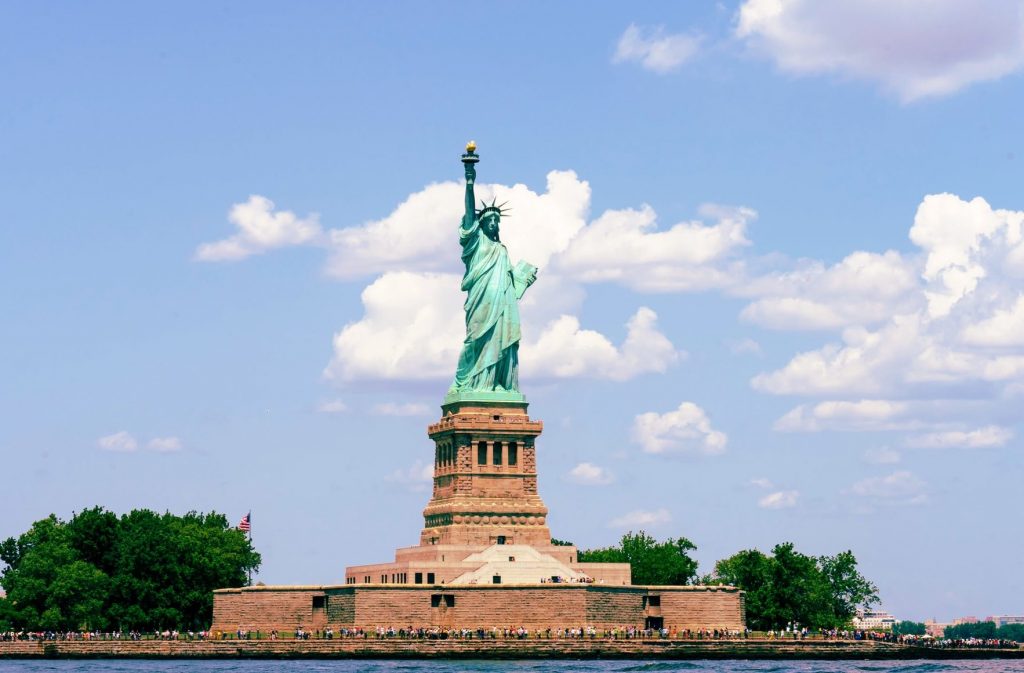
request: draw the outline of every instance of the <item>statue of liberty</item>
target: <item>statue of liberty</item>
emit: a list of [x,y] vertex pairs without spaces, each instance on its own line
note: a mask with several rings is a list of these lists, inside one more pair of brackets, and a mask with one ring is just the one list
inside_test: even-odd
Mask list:
[[476,175],[475,165],[479,160],[474,142],[470,142],[463,157],[466,179],[465,212],[458,231],[465,271],[461,287],[468,294],[464,304],[466,327],[466,335],[454,380],[446,399],[452,399],[466,393],[488,393],[487,399],[523,399],[518,387],[518,348],[521,337],[518,301],[536,278],[536,267],[524,262],[512,267],[506,247],[500,242],[499,231],[504,205],[485,204],[477,211],[474,190]]

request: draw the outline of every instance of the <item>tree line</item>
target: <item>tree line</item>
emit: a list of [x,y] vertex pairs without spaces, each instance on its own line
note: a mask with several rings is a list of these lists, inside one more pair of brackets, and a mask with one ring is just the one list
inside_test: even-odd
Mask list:
[[632,583],[640,585],[673,585],[696,584],[737,586],[746,592],[746,614],[748,627],[755,630],[777,630],[792,625],[814,629],[842,628],[849,625],[858,607],[868,607],[879,602],[877,587],[858,572],[856,558],[850,550],[831,556],[810,556],[797,551],[791,542],[778,544],[767,554],[757,550],[745,550],[717,562],[712,573],[699,577],[697,563],[690,555],[697,547],[685,537],[670,538],[660,543],[644,531],[626,533],[617,546],[578,551],[579,562],[629,562],[632,567]]
[[944,630],[944,637],[951,639],[966,639],[970,638],[987,639],[997,639],[1010,640],[1018,642],[1024,642],[1024,624],[1007,624],[1000,626],[991,621],[983,621],[985,622],[966,623],[948,626]]
[[44,630],[149,630],[169,628],[206,629],[212,620],[212,589],[244,585],[249,572],[258,569],[262,560],[244,533],[230,526],[224,514],[190,512],[182,516],[137,509],[120,517],[98,506],[75,514],[66,522],[53,515],[34,523],[26,533],[0,542],[0,561],[3,565],[0,583],[8,595],[0,600],[0,631],[15,629]]

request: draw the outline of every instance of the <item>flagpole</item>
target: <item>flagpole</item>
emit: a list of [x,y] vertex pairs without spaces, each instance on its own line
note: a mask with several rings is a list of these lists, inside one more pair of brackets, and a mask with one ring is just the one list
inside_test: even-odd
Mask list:
[[[250,549],[252,546],[252,530],[251,509],[247,515],[249,524],[248,537],[249,537]],[[251,565],[248,571],[248,586],[252,587],[252,570]]]

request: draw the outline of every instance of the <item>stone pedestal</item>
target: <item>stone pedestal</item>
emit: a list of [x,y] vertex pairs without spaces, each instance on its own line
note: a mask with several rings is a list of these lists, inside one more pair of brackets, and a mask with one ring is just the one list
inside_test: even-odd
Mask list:
[[442,419],[428,427],[428,434],[435,444],[433,496],[424,511],[424,525],[420,540],[421,545],[464,545],[523,544],[541,547],[549,547],[551,535],[546,523],[547,509],[538,494],[535,440],[543,431],[543,422],[529,419],[526,402],[458,401],[444,404]]
[[546,582],[595,583],[623,586],[630,584],[630,564],[600,563],[579,564],[575,546],[553,546],[546,519],[548,510],[538,494],[536,440],[543,430],[543,422],[529,419],[526,400],[520,393],[450,393],[442,406],[442,418],[426,429],[434,445],[433,495],[423,512],[424,522],[418,546],[397,549],[394,562],[346,567],[346,584],[409,584],[413,585],[538,584]]

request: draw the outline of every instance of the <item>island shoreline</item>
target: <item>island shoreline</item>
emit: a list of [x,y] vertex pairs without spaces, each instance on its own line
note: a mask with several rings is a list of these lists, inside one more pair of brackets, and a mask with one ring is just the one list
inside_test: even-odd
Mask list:
[[713,641],[661,640],[350,640],[325,640],[123,641],[28,641],[0,642],[0,659],[429,659],[476,660],[577,659],[694,660],[698,659],[773,660],[944,660],[967,659],[1024,659],[1024,649],[943,649],[870,641],[837,641],[721,640]]

